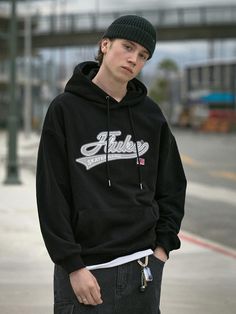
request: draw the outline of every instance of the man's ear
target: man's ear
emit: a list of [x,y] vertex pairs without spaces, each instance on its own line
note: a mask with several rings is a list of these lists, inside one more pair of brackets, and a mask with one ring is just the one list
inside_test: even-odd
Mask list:
[[101,44],[101,49],[102,53],[106,53],[108,49],[110,42],[111,41],[107,38],[103,38],[105,39],[102,39]]

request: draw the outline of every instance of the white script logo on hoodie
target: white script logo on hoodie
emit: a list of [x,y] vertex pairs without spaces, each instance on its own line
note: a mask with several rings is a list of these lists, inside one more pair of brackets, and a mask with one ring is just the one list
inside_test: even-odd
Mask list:
[[[83,164],[86,168],[88,170],[102,163],[106,162],[106,158],[107,140],[108,132],[100,132],[97,136],[98,141],[86,144],[81,147],[81,154],[86,157],[77,158],[76,162]],[[128,134],[124,141],[117,141],[117,137],[121,135],[121,131],[109,131],[108,161],[124,159],[128,159],[137,158],[136,146],[135,142],[131,140],[132,136]],[[149,150],[149,146],[148,142],[141,141],[137,141],[137,145],[139,156],[143,155]]]

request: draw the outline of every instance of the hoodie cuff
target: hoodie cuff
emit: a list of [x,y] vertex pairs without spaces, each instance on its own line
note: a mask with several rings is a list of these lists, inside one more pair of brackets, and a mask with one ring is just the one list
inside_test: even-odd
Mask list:
[[158,232],[156,243],[156,248],[158,246],[162,247],[165,251],[169,259],[169,252],[173,250],[179,249],[181,244],[177,234],[166,232]]
[[59,263],[58,264],[65,269],[68,274],[82,268],[86,267],[83,262],[82,258],[81,258],[80,254],[75,254],[77,255],[73,255],[65,259]]

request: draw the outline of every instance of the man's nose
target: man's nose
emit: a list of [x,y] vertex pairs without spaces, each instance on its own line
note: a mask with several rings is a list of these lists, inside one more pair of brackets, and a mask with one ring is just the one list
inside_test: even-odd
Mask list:
[[138,57],[136,53],[132,53],[129,57],[128,60],[130,64],[131,62],[133,66],[134,65],[135,66],[137,62],[137,57]]

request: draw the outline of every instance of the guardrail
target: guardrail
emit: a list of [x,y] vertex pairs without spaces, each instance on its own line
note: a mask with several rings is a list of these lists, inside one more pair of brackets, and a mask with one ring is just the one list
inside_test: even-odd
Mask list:
[[214,6],[209,7],[195,7],[181,8],[165,9],[143,10],[126,11],[102,13],[97,14],[93,13],[85,13],[63,14],[58,15],[54,14],[45,16],[38,15],[33,17],[33,21],[36,23],[33,31],[34,34],[45,33],[54,33],[58,32],[63,33],[83,31],[90,31],[94,30],[99,31],[103,30],[116,18],[121,15],[128,14],[136,14],[146,18],[157,28],[193,26],[215,25],[230,24],[236,24],[236,6]]

